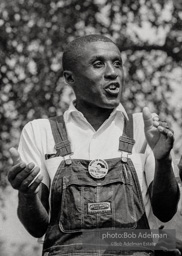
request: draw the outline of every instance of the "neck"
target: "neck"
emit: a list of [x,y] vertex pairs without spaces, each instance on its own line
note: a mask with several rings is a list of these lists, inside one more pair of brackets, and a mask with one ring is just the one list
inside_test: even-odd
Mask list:
[[100,126],[104,123],[107,118],[108,120],[108,118],[113,110],[114,109],[110,109],[98,107],[87,103],[85,105],[85,103],[83,104],[79,102],[76,102],[76,107],[84,116],[87,120],[92,126],[95,130],[98,130]]

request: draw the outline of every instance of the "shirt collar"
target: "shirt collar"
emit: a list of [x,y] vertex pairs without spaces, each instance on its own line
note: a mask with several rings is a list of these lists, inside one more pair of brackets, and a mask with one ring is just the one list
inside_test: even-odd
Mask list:
[[[84,117],[82,113],[76,109],[75,105],[75,101],[73,101],[70,105],[68,109],[67,110],[64,115],[65,119],[65,121],[68,121],[69,118],[72,114],[75,115],[79,116],[83,118]],[[112,112],[110,116],[110,117],[116,115],[117,113],[125,116],[128,121],[128,116],[122,104],[120,103]]]
[[122,104],[120,103],[112,112],[110,116],[111,116],[117,113],[125,116],[128,121],[128,116]]

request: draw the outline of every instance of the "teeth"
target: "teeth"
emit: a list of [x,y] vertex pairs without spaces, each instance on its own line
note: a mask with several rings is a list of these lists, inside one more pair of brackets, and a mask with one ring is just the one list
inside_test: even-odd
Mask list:
[[108,88],[111,90],[114,90],[118,87],[114,84],[111,84],[111,86],[110,84]]
[[110,84],[109,89],[113,90],[117,88],[116,87],[115,85],[111,85]]
[[108,94],[113,96],[117,96],[119,92],[120,89],[118,84],[116,83],[112,83],[105,88],[105,89]]

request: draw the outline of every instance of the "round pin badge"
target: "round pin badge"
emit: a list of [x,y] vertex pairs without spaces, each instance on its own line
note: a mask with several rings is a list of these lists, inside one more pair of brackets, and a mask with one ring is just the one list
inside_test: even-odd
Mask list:
[[92,160],[89,165],[88,168],[89,173],[93,178],[100,179],[106,176],[108,172],[108,165],[106,161],[101,159],[94,159],[96,160]]

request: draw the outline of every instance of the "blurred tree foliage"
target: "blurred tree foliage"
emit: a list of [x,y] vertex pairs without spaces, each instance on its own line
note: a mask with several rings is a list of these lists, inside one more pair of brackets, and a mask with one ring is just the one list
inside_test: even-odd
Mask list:
[[0,248],[1,256],[26,256],[32,256],[32,255],[36,256],[40,256],[41,254],[41,250],[42,250],[40,246],[38,245],[33,246],[27,243],[19,243],[21,244],[14,243],[10,243],[6,241],[0,236]]
[[[69,41],[78,36],[93,33],[100,33],[111,37],[118,45],[123,55],[126,80],[125,84],[126,88],[124,97],[128,111],[140,111],[143,106],[147,105],[154,111],[164,113],[173,124],[180,128],[182,127],[182,107],[180,103],[179,93],[177,93],[178,102],[175,95],[176,88],[180,88],[180,84],[182,76],[181,68],[182,54],[182,9],[181,0],[141,0],[137,1],[133,0],[57,0],[0,0],[0,118],[1,122],[0,129],[0,186],[2,190],[7,186],[6,175],[9,158],[8,150],[11,145],[16,147],[22,127],[30,120],[62,113],[67,107],[72,93],[67,88],[62,77],[62,67],[61,62],[62,52]],[[180,141],[178,137],[175,146],[177,152],[179,149]]]

